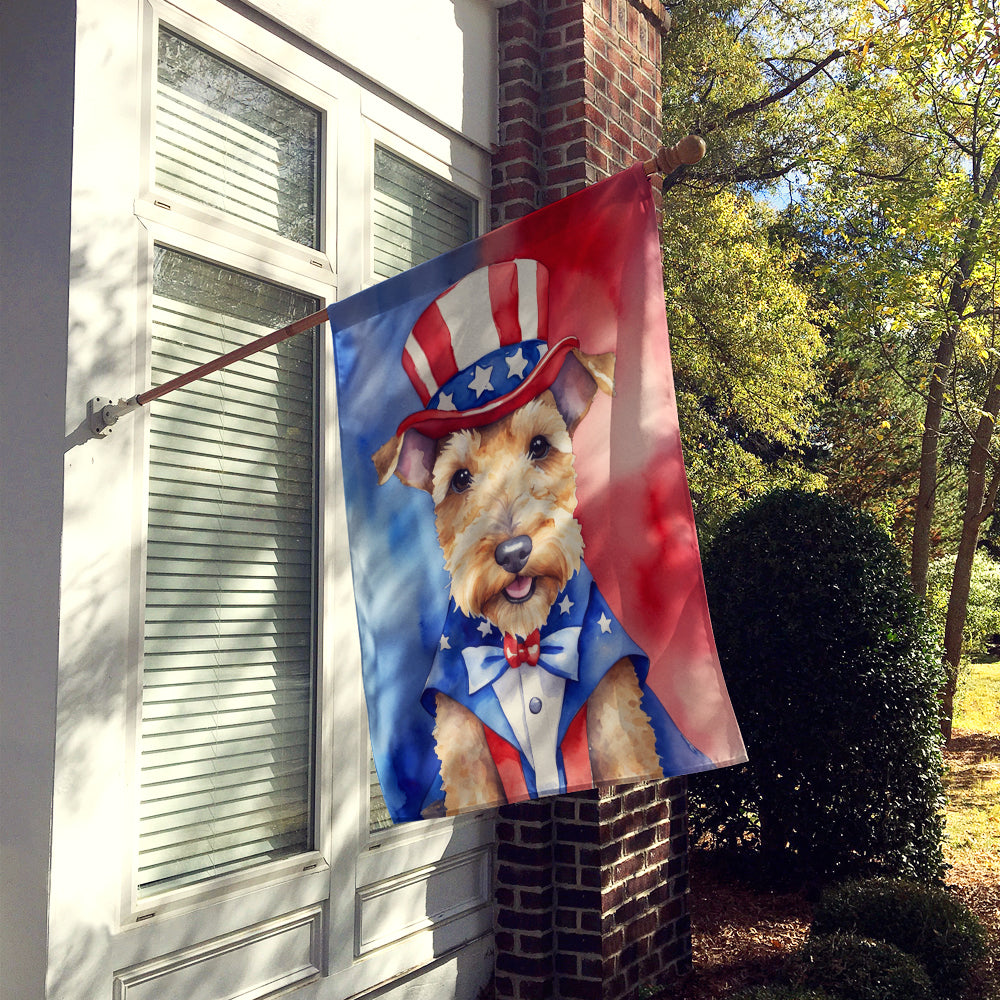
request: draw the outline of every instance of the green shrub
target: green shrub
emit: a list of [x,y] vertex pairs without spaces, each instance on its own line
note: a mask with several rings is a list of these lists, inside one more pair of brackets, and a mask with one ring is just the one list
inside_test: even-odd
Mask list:
[[943,794],[937,692],[943,679],[940,660],[922,603],[914,595],[899,556],[888,536],[867,516],[828,496],[783,489],[765,497],[727,521],[705,555],[705,574],[716,638],[729,690],[751,759],[747,765],[696,776],[690,781],[694,834],[711,833],[721,846],[750,849],[756,867],[808,877],[891,874],[932,881],[943,873]]
[[799,985],[809,988],[821,988],[836,996],[838,1000],[933,1000],[934,994],[929,977],[918,960],[890,944],[848,934],[837,934],[811,938],[800,955],[793,974]]
[[901,879],[874,879],[827,888],[815,909],[812,931],[814,935],[848,932],[890,943],[921,961],[937,991],[942,997],[960,997],[974,966],[987,955],[986,933],[978,919],[959,901],[942,888],[923,886]]

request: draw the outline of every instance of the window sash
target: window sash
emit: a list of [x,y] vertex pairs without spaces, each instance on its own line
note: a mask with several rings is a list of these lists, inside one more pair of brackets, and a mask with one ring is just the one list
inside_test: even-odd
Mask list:
[[379,280],[393,276],[474,239],[478,234],[478,207],[476,199],[455,186],[412,164],[384,147],[375,145],[373,216],[373,248],[374,272]]
[[[140,745],[140,802],[137,879],[140,898],[313,849],[316,522],[315,441],[317,436],[315,334],[309,331],[171,393],[150,407],[149,486]],[[152,339],[152,383],[157,384],[317,309],[313,298],[163,247],[155,248]]]
[[161,26],[158,35],[159,53],[154,122],[155,183],[160,190],[172,192],[225,213],[233,219],[312,248],[318,247],[320,113],[307,105]]
[[[376,143],[374,161],[374,187],[372,209],[373,253],[373,272],[379,280],[391,277],[474,239],[478,234],[478,201],[465,192]],[[374,833],[391,826],[392,822],[380,785],[373,756],[369,750],[369,832]]]

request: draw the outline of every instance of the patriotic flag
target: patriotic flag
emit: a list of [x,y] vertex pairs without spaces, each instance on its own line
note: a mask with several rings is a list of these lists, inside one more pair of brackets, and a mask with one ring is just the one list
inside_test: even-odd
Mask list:
[[680,445],[670,367],[657,225],[648,179],[639,165],[331,307],[348,534],[373,753],[387,806],[394,822],[460,812],[602,784],[696,772],[743,761],[747,758],[715,652]]

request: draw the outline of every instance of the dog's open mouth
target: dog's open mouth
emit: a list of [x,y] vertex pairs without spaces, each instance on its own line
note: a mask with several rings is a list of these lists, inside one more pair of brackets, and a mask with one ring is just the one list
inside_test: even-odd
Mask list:
[[534,593],[536,581],[534,577],[519,575],[502,591],[504,595],[509,602],[517,604],[527,601]]

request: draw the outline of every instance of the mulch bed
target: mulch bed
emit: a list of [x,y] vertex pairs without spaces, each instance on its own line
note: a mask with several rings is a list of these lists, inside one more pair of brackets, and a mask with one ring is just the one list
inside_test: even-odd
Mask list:
[[[806,889],[789,892],[767,890],[752,886],[735,876],[716,852],[696,849],[690,852],[691,886],[690,900],[693,946],[693,971],[680,982],[667,989],[661,996],[691,1000],[723,1000],[743,988],[774,981],[788,956],[807,940],[812,914],[811,893]],[[969,991],[970,1000],[1000,1000],[1000,857],[986,855],[972,858],[951,868],[945,882],[985,924],[991,937],[991,954],[978,973]],[[957,734],[945,753],[950,767],[966,767],[972,757],[999,755],[997,737],[984,746],[982,735]]]
[[805,890],[790,892],[767,891],[750,886],[736,878],[712,851],[695,849],[689,855],[691,891],[689,899],[692,922],[693,970],[682,982],[681,989],[671,995],[690,1000],[717,1000],[743,988],[773,981],[789,956],[806,941],[812,917],[812,907]]

